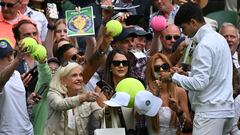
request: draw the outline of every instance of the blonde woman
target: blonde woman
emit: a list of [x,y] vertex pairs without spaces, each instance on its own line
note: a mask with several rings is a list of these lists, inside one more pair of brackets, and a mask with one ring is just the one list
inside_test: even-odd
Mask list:
[[103,113],[103,109],[97,104],[96,100],[99,96],[98,93],[92,92],[86,92],[82,89],[84,84],[82,74],[83,71],[82,66],[76,63],[69,63],[64,67],[60,67],[57,71],[53,79],[50,84],[50,89],[48,94],[49,108],[48,119],[46,125],[44,135],[54,135],[52,134],[60,135],[88,135],[87,127],[90,115],[94,116],[98,120],[102,119]]
[[175,84],[170,81],[161,81],[161,79],[160,72],[164,72],[169,71],[171,66],[172,66],[169,60],[164,54],[158,53],[157,53],[150,58],[147,65],[146,73],[148,89],[156,96],[158,96],[162,99],[163,103],[158,114],[157,115],[153,117],[149,117],[147,121],[149,133],[151,135],[174,135],[179,134],[181,130],[187,131],[185,130],[189,129],[191,130],[191,122],[188,105],[188,101],[186,92]]

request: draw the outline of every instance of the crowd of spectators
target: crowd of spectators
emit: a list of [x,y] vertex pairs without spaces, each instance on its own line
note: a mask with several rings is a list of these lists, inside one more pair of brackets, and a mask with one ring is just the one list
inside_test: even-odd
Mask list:
[[[105,120],[107,128],[124,128],[127,135],[240,135],[239,123],[240,113],[240,52],[239,48],[240,42],[240,34],[238,26],[225,21],[219,29],[217,21],[203,16],[202,9],[207,6],[209,0],[86,0],[0,0],[0,135],[93,135],[95,129],[101,129]],[[161,99],[162,103],[160,108],[155,116],[150,116],[138,113],[134,107],[116,107],[108,106],[104,102],[115,96],[115,89],[120,81],[130,77],[139,80],[143,85],[145,89]],[[71,10],[81,11],[81,8],[92,6],[93,8],[95,34],[88,36],[69,36],[67,32],[69,28],[64,11]],[[43,46],[48,54],[42,59],[38,59],[25,49],[22,41],[28,37],[34,39],[39,46]],[[150,27],[151,19],[157,16],[163,16],[167,24],[163,30],[157,31]],[[120,22],[123,28],[120,34],[114,37],[111,32],[107,30],[106,25],[111,20],[116,20]],[[58,19],[50,17],[49,2],[57,5]],[[238,12],[239,6],[233,6],[240,4],[235,1],[226,1],[226,9]],[[105,81],[113,91],[106,91],[96,84],[100,81]],[[112,125],[112,121],[117,121],[117,127]]]

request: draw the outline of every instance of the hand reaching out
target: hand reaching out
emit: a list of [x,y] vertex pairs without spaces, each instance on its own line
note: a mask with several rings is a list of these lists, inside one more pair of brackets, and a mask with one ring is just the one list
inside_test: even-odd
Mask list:
[[91,102],[97,101],[96,100],[99,96],[100,95],[96,92],[89,92],[87,93],[86,93],[85,97],[86,95],[86,101]]
[[111,33],[106,31],[106,27],[103,31],[103,39],[101,41],[99,48],[100,49],[104,51],[106,51],[113,40],[113,36],[112,38]]
[[21,76],[24,86],[27,87],[29,82],[30,82],[32,78],[31,74],[29,74],[23,73]]
[[41,96],[36,94],[37,93],[32,92],[34,93],[31,93],[29,97],[27,98],[27,102],[29,105],[33,105],[39,102],[42,98]]

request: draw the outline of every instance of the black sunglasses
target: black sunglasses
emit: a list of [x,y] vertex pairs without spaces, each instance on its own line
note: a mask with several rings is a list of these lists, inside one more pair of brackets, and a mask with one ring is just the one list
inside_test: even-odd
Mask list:
[[123,66],[128,66],[128,64],[129,64],[127,60],[119,61],[115,60],[117,61],[112,61],[113,66],[118,67],[116,66],[120,66],[121,63],[122,65]]
[[173,37],[174,39],[175,40],[176,40],[180,38],[181,37],[177,35],[171,36],[173,35],[166,35],[165,38],[167,40],[172,40]]
[[71,57],[72,62],[73,61],[76,61],[77,59],[77,55],[83,56],[84,54],[84,52],[79,51],[79,52]]
[[15,3],[10,3],[0,2],[1,7],[5,7],[6,6],[8,8],[13,8],[19,1],[19,0]]
[[161,65],[154,65],[154,72],[160,72],[161,67],[164,71],[168,71],[166,70],[170,69],[170,67],[168,63],[165,63]]

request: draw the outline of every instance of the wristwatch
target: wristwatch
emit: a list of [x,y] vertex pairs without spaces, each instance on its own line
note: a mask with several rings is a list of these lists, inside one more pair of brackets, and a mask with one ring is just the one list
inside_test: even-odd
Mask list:
[[101,56],[106,54],[106,52],[100,49],[98,49],[97,48],[96,53]]

